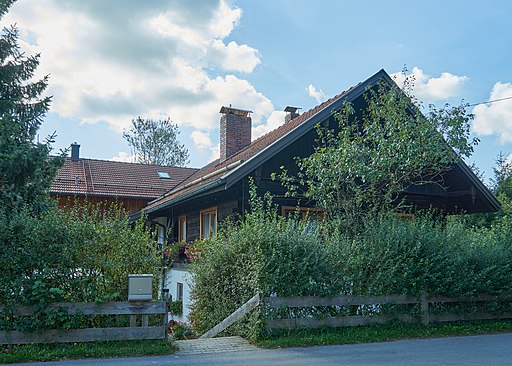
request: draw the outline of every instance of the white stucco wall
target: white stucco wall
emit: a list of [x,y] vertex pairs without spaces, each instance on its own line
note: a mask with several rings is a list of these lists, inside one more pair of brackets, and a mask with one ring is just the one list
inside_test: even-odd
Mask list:
[[164,286],[164,288],[168,288],[173,301],[177,301],[178,289],[178,283],[183,283],[183,314],[180,316],[176,316],[169,313],[169,318],[177,321],[188,322],[187,318],[190,312],[190,306],[191,302],[190,297],[190,289],[192,281],[192,277],[191,274],[186,267],[184,268],[177,268],[173,267],[167,271]]

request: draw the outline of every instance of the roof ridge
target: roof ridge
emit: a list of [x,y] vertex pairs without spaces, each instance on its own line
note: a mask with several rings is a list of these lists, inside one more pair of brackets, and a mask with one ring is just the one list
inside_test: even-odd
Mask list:
[[[342,92],[311,108],[307,111],[301,114],[287,122],[264,134],[260,136],[243,149],[234,154],[224,161],[230,160],[247,149],[251,147],[251,145],[255,144],[266,136],[275,132],[288,124],[293,123],[293,121],[298,124],[292,129],[295,129],[299,125],[303,123],[313,115],[317,113],[325,108],[336,101],[356,87],[360,85],[363,82],[359,82],[359,83]],[[198,170],[200,170],[209,165],[209,163],[203,167]],[[309,113],[310,115],[307,117],[303,117]],[[297,121],[302,117],[303,121]]]
[[[145,164],[143,163],[130,162],[111,160],[106,159],[90,158],[80,158],[80,161],[85,161],[104,162],[108,163],[125,164],[142,166],[149,167],[173,168],[178,169],[183,169],[194,170],[198,171],[202,168],[184,167],[172,165]],[[71,157],[65,157],[66,160],[71,160]]]

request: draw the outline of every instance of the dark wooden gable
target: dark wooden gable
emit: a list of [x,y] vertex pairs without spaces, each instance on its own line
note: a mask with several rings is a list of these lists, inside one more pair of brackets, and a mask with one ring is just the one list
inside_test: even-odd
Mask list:
[[[196,218],[201,209],[213,206],[221,207],[218,217],[219,221],[232,214],[242,214],[247,207],[248,188],[247,179],[250,175],[254,178],[260,193],[268,191],[273,194],[280,205],[296,205],[297,201],[283,196],[285,191],[279,182],[270,179],[272,173],[278,173],[283,165],[292,173],[297,169],[293,158],[307,156],[313,152],[317,135],[315,126],[321,122],[333,129],[338,125],[333,116],[343,105],[346,100],[355,104],[355,110],[362,109],[364,102],[363,93],[368,85],[374,85],[380,81],[394,83],[383,69],[367,80],[298,117],[265,136],[252,142],[249,147],[225,162],[210,164],[189,178],[188,185],[182,190],[171,191],[167,197],[154,201],[146,210],[150,217],[158,217],[165,216],[175,221],[180,214],[189,214]],[[460,160],[444,177],[446,190],[434,185],[414,187],[403,193],[405,198],[417,208],[438,208],[447,213],[476,212],[486,212],[499,210],[499,204],[497,200],[467,166],[464,162]],[[300,204],[310,206],[315,204],[302,200]],[[192,221],[189,225],[192,234],[194,225]],[[215,169],[222,172],[215,176]],[[232,169],[226,168],[234,165]],[[197,185],[191,184],[198,181]]]

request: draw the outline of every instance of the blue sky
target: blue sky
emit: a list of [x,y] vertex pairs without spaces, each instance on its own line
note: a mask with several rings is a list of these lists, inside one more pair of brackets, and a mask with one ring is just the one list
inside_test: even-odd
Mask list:
[[[129,148],[121,135],[134,117],[170,118],[181,127],[181,138],[191,153],[191,166],[200,167],[218,155],[218,126],[220,106],[229,105],[253,111],[253,139],[284,122],[283,109],[288,105],[301,107],[303,111],[367,78],[382,68],[391,74],[399,72],[405,64],[416,77],[416,95],[427,104],[458,104],[463,100],[473,103],[512,96],[512,19],[512,1],[502,1],[286,1],[186,1],[89,0],[85,1],[53,0],[18,0],[2,20],[2,27],[16,22],[21,32],[21,46],[28,53],[42,53],[38,75],[50,74],[49,94],[54,95],[51,110],[41,128],[41,137],[57,130],[57,148],[66,147],[75,141],[81,144],[81,156],[89,158],[131,160]],[[474,162],[490,179],[494,161],[498,152],[512,153],[512,99],[476,106],[473,133],[482,140],[469,162]]]

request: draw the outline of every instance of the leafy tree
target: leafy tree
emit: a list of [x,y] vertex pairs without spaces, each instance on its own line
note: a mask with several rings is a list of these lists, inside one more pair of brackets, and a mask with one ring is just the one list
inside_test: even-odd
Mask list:
[[[18,44],[18,29],[14,26],[4,28],[0,38],[0,204],[13,208],[25,204],[31,205],[37,212],[48,196],[48,190],[57,172],[63,161],[62,157],[50,157],[51,145],[54,141],[55,134],[46,138],[42,143],[36,142],[36,135],[43,118],[48,110],[51,97],[41,95],[48,85],[48,76],[36,81],[32,81],[33,75],[39,63],[39,54],[32,56],[27,56],[20,51]],[[13,1],[2,1],[0,5],[0,15],[5,14]]]
[[319,145],[311,156],[297,160],[299,171],[297,177],[291,177],[285,170],[281,177],[292,193],[304,186],[306,197],[315,201],[318,206],[324,208],[329,216],[334,217],[340,215],[350,222],[359,221],[366,213],[407,209],[401,194],[411,186],[430,184],[443,185],[443,174],[462,156],[467,157],[472,153],[474,144],[479,141],[469,139],[469,125],[472,115],[466,113],[465,105],[436,109],[433,105],[425,116],[419,110],[420,104],[411,92],[413,82],[408,76],[402,89],[382,83],[366,90],[364,97],[367,106],[357,116],[352,105],[348,103],[335,115],[339,124],[338,130],[328,130],[318,127]]
[[138,162],[145,164],[184,166],[189,162],[189,154],[184,145],[177,141],[177,137],[180,133],[177,125],[171,123],[170,119],[160,120],[145,119],[139,117],[133,120],[130,130],[123,133],[123,136],[130,146]]

